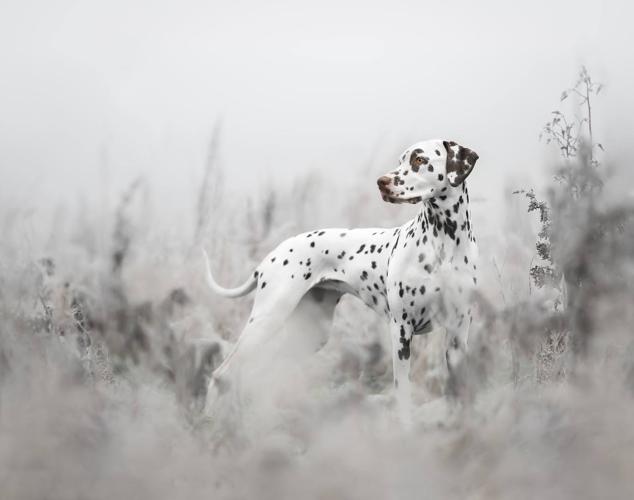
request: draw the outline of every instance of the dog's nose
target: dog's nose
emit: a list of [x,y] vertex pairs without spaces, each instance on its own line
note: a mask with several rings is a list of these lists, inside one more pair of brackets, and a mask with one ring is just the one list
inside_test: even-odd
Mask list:
[[381,189],[386,188],[391,182],[391,178],[387,176],[381,176],[377,181],[378,187]]

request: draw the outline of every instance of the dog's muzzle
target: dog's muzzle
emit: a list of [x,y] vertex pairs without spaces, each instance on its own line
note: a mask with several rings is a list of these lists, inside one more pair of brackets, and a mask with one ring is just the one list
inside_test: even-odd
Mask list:
[[387,197],[391,196],[391,191],[389,187],[389,186],[392,182],[391,178],[387,176],[382,176],[378,178],[377,183],[378,186],[380,191],[384,198]]

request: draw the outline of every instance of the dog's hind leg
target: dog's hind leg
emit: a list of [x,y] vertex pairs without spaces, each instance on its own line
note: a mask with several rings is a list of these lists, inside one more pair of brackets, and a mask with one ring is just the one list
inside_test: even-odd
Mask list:
[[256,364],[261,366],[265,361],[272,362],[267,354],[272,351],[271,346],[281,332],[284,321],[293,310],[290,306],[283,317],[279,314],[283,311],[278,307],[275,314],[263,314],[252,316],[234,345],[220,365],[213,373],[209,382],[206,400],[206,413],[210,413],[211,408],[220,395],[228,390],[235,390],[242,382],[245,375],[257,368]]
[[256,297],[250,317],[244,329],[232,349],[217,369],[213,372],[208,389],[208,404],[212,402],[214,393],[222,392],[224,387],[231,384],[234,378],[241,374],[255,370],[257,366],[270,361],[270,354],[281,334],[283,326],[297,306],[309,287],[303,283],[298,283],[293,286],[279,287],[269,286],[265,289],[261,287]]
[[272,293],[258,296],[248,323],[233,348],[212,375],[207,392],[207,408],[208,412],[220,393],[229,388],[244,373],[257,373],[259,369],[272,368],[281,358],[297,362],[318,350],[327,342],[335,308],[342,293],[338,291],[316,288],[312,288],[298,299],[299,293],[290,293],[287,288],[279,294]]
[[248,399],[251,409],[260,414],[260,418],[265,419],[267,415],[275,415],[279,404],[285,405],[303,398],[315,375],[315,370],[319,371],[320,362],[312,363],[315,358],[315,353],[327,343],[332,329],[334,311],[341,293],[336,291],[313,288],[306,293],[285,322],[280,332],[275,332],[268,343],[268,347],[257,352],[254,359],[250,357],[246,369],[237,368],[241,375],[232,391],[234,396]]
[[303,297],[286,322],[283,339],[284,345],[280,354],[284,357],[299,361],[313,354],[324,346],[328,340],[332,325],[334,312],[342,293],[338,291],[315,287],[309,290]]

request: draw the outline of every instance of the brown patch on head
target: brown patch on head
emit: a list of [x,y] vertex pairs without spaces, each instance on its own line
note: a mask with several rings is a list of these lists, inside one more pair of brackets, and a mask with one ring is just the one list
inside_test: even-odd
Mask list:
[[452,141],[442,141],[447,152],[446,167],[446,171],[449,182],[453,187],[460,185],[472,171],[479,156],[472,150],[459,145]]
[[423,156],[423,149],[414,149],[411,154],[409,162],[413,172],[418,172],[421,165],[425,165],[429,162],[429,158]]

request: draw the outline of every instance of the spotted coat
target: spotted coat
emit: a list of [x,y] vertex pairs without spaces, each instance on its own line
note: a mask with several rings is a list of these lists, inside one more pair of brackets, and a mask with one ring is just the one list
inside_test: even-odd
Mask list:
[[357,297],[388,321],[392,337],[394,377],[396,388],[407,387],[411,339],[414,335],[428,332],[441,325],[449,332],[448,362],[464,351],[471,314],[468,295],[477,282],[476,271],[477,250],[469,208],[469,195],[465,180],[472,170],[478,157],[476,153],[453,142],[434,140],[414,144],[401,155],[398,167],[377,180],[383,200],[393,203],[422,203],[416,217],[399,227],[354,229],[336,228],[320,229],[297,235],[284,241],[263,259],[248,282],[235,290],[227,290],[218,285],[209,271],[208,280],[214,290],[228,296],[242,295],[254,289],[258,291],[248,323],[234,350],[214,373],[214,379],[227,376],[229,365],[251,352],[280,326],[309,290],[322,289],[337,294],[349,293]]

